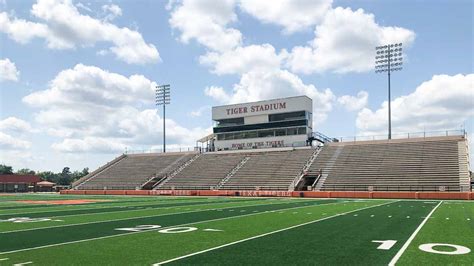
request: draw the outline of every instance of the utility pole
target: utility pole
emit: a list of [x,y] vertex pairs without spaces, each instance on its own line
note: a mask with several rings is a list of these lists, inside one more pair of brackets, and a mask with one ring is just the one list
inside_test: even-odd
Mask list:
[[380,73],[387,72],[388,76],[388,139],[391,139],[392,134],[391,125],[391,72],[394,71],[398,71],[402,70],[402,47],[402,43],[396,43],[398,44],[393,44],[378,46],[376,47],[375,66],[375,72]]
[[156,96],[155,101],[156,99],[156,105],[158,106],[162,105],[163,107],[163,153],[167,152],[166,151],[166,105],[170,104],[170,86],[169,84],[167,85],[162,85],[156,86]]

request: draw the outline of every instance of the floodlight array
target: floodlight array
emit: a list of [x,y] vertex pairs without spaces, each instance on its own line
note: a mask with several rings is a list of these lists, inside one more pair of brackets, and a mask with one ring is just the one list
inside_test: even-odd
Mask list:
[[375,72],[378,73],[387,72],[398,71],[402,70],[403,60],[402,43],[393,44],[378,46],[376,47],[375,66]]
[[163,105],[170,104],[170,85],[161,85],[156,87],[155,96],[156,105]]

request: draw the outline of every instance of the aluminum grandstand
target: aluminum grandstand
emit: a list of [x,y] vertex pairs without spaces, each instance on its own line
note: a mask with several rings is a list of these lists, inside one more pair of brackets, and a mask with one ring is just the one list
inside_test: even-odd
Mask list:
[[[202,151],[167,153],[123,154],[73,184],[73,190],[242,190],[265,191],[462,191],[471,191],[467,135],[464,131],[452,132],[436,136],[418,136],[406,138],[386,140],[343,141],[330,138],[318,133],[312,133],[310,108],[312,104],[308,97],[293,97],[262,102],[214,108],[218,114],[212,116],[218,123],[215,129],[216,134],[205,139],[212,142],[208,147],[217,148]],[[295,120],[305,128],[304,135],[288,135],[284,133],[292,132]],[[239,136],[238,140],[228,139],[230,132]],[[258,138],[260,131],[274,132]],[[253,107],[258,114],[250,116]],[[274,143],[286,144],[275,147]],[[231,141],[241,142],[240,146]],[[256,134],[247,134],[255,130]],[[234,116],[226,119],[226,115]],[[260,145],[254,143],[269,143]]]

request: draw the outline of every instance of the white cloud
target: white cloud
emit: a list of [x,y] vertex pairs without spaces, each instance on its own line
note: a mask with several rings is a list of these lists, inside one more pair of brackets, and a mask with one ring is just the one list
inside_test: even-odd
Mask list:
[[103,5],[102,8],[103,12],[107,15],[104,18],[105,21],[111,21],[118,17],[122,15],[122,11],[120,7],[114,4],[106,4],[108,5]]
[[240,5],[241,9],[265,23],[269,23],[279,25],[284,28],[285,33],[290,33],[307,29],[319,23],[327,12],[331,9],[332,0],[276,0],[272,1],[264,0],[241,0]]
[[[144,144],[151,145],[161,143],[163,130],[162,126],[163,122],[162,118],[158,115],[156,110],[152,109],[147,109],[133,115],[131,115],[120,121],[118,127],[132,136],[133,142],[140,144]],[[194,145],[196,140],[208,134],[209,130],[200,127],[192,128],[185,128],[173,120],[166,118],[166,125],[167,143],[172,144],[177,144]]]
[[365,91],[359,91],[356,96],[346,95],[340,96],[337,100],[339,104],[343,106],[346,110],[351,111],[357,111],[367,106],[368,100],[368,93]]
[[[32,169],[32,164],[39,161],[40,163],[44,164],[44,158],[41,158],[41,156],[34,156],[30,151],[23,149],[3,149],[0,153],[0,163],[12,166],[16,169],[28,168]],[[0,143],[0,147],[2,146]]]
[[34,38],[45,38],[50,34],[48,27],[44,24],[27,21],[23,19],[19,19],[15,18],[11,19],[9,15],[5,12],[0,12],[0,32],[6,33],[10,38],[17,42],[22,44],[26,44]]
[[232,49],[240,45],[242,41],[242,34],[238,30],[228,27],[230,23],[237,21],[237,16],[234,11],[235,4],[235,0],[222,0],[218,1],[210,0],[186,0],[178,2],[168,2],[169,9],[173,9],[169,21],[171,27],[180,31],[180,35],[179,40],[187,44],[190,40],[194,39],[199,43],[212,50],[223,52]]
[[111,107],[126,103],[145,103],[153,101],[156,84],[141,75],[132,75],[128,78],[119,74],[109,72],[98,67],[79,64],[73,68],[61,71],[50,83],[50,89],[42,91],[35,92],[25,97],[24,101],[32,106],[41,107],[45,107],[53,105],[59,105],[63,103],[79,103],[85,106],[93,106],[95,105]]
[[32,132],[33,130],[30,124],[23,120],[19,119],[15,117],[9,117],[0,121],[0,149],[12,151],[19,150],[25,150],[31,148],[31,142],[24,139],[26,134]]
[[[394,99],[391,104],[392,108],[392,130],[394,134],[399,133],[442,130],[459,129],[464,122],[469,119],[473,119],[474,113],[474,74],[465,75],[459,74],[454,76],[444,75],[436,75],[430,80],[423,83],[411,94]],[[364,135],[374,135],[386,133],[387,123],[388,103],[384,102],[380,108],[374,111],[365,108],[359,112],[356,123],[359,132]]]
[[83,138],[85,139],[64,139],[62,142],[53,144],[52,147],[54,150],[65,153],[86,153],[90,152],[95,153],[116,153],[125,152],[126,145],[106,138],[88,137]]
[[203,56],[200,57],[200,63],[204,65],[212,67],[212,72],[219,75],[226,74],[242,74],[251,71],[264,71],[278,69],[280,66],[282,60],[286,55],[286,50],[279,54],[277,54],[273,46],[269,44],[263,44],[261,45],[253,45],[242,47],[237,47],[236,49],[227,51],[222,53],[213,52],[209,52]]
[[405,48],[411,45],[415,37],[415,33],[410,30],[398,27],[387,27],[379,25],[375,22],[373,14],[366,13],[361,9],[354,11],[349,8],[345,8],[337,7],[327,13],[321,24],[316,27],[315,34],[315,38],[310,44],[310,46],[297,46],[293,48],[286,64],[292,71],[307,74],[318,72],[331,71],[339,73],[354,72],[364,72],[374,69],[375,46],[389,43],[400,42],[404,43]]
[[11,150],[22,150],[27,149],[31,147],[31,143],[28,141],[23,140],[18,138],[16,138],[8,134],[1,132],[0,133],[0,149]]
[[231,98],[231,96],[225,92],[224,88],[216,86],[209,86],[211,87],[206,87],[204,92],[205,92],[206,95],[214,99],[219,102],[224,103],[229,102]]
[[31,127],[30,123],[27,122],[21,119],[19,119],[15,117],[8,117],[8,118],[1,120],[0,121],[0,130],[5,131],[13,131],[19,133],[23,133],[32,131],[32,127]]
[[193,110],[188,114],[192,117],[200,117],[202,116],[204,112],[209,112],[211,110],[211,106],[207,105],[206,106],[202,106],[199,108],[195,110]]
[[285,70],[275,70],[271,71],[254,71],[243,74],[239,83],[234,86],[232,93],[227,93],[223,88],[217,87],[206,88],[205,94],[223,103],[235,103],[248,102],[299,95],[306,95],[313,99],[313,118],[316,123],[321,123],[326,119],[327,115],[332,109],[335,97],[330,89],[319,90],[312,84],[307,85],[297,76]]
[[39,0],[32,8],[31,13],[44,23],[38,23],[12,17],[4,12],[0,12],[0,32],[4,32],[12,39],[22,44],[27,43],[34,38],[42,38],[46,40],[47,46],[51,49],[72,49],[78,47],[89,47],[94,45],[99,42],[105,42],[114,44],[109,49],[117,58],[130,64],[138,64],[153,63],[160,60],[159,54],[156,48],[153,44],[147,44],[140,33],[125,27],[121,28],[104,20],[102,21],[80,13],[76,6],[74,6],[71,0]]
[[[87,6],[80,2],[76,3],[75,6],[79,8],[84,10],[85,11],[92,13],[93,12],[91,8]],[[88,5],[90,5],[89,3]]]
[[15,63],[12,62],[7,58],[3,59],[0,59],[0,82],[8,80],[13,81],[18,81],[20,73],[17,69]]
[[[35,115],[35,119],[38,124],[43,126],[50,135],[65,138],[65,139],[52,145],[55,150],[63,152],[71,152],[75,150],[79,152],[115,152],[125,147],[129,148],[161,144],[162,126],[162,118],[158,115],[156,110],[143,108],[144,106],[153,104],[155,83],[140,75],[134,75],[127,77],[103,70],[97,67],[78,64],[74,68],[61,71],[49,84],[49,89],[35,92],[23,98],[24,103],[40,109]],[[194,144],[195,140],[203,136],[207,131],[201,128],[187,129],[170,119],[166,119],[167,137],[170,144]]]

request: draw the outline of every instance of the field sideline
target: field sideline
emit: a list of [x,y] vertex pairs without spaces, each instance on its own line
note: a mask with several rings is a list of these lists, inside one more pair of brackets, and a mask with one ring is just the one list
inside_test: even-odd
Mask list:
[[294,265],[311,264],[409,265],[417,264],[444,265],[474,265],[474,203],[467,201],[411,200],[381,200],[331,199],[199,197],[79,196],[71,195],[3,194],[0,198],[0,265],[151,265],[172,264],[251,265],[290,264]]

